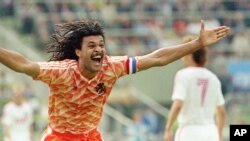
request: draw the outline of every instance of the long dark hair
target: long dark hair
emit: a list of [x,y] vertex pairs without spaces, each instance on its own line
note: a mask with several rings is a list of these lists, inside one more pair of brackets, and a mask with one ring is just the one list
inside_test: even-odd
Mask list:
[[78,60],[78,56],[74,53],[76,49],[81,49],[81,46],[83,38],[87,36],[96,35],[101,35],[105,41],[105,37],[103,27],[98,21],[90,19],[83,19],[79,21],[74,21],[69,23],[65,23],[56,25],[57,29],[53,35],[52,33],[51,40],[47,47],[47,52],[52,54],[49,60],[50,61],[60,61],[66,59],[71,59]]

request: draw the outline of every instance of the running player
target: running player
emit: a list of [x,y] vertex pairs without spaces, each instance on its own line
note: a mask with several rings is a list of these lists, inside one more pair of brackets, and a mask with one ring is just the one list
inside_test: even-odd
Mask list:
[[[222,141],[222,132],[224,124],[225,117],[224,100],[221,89],[221,84],[217,76],[207,69],[206,70],[205,65],[207,60],[206,53],[206,48],[202,48],[182,58],[186,68],[178,71],[175,78],[174,89],[172,96],[173,103],[169,114],[166,127],[165,136],[166,141],[173,141],[172,136],[173,125],[177,117],[178,119],[178,128],[175,135],[175,141]],[[188,42],[196,38],[192,36],[187,36],[189,37],[184,38],[184,42]],[[215,115],[217,120],[214,119]]]
[[131,74],[154,67],[163,66],[174,61],[187,54],[193,52],[198,49],[215,43],[227,36],[230,30],[227,26],[222,26],[209,30],[204,30],[204,23],[201,21],[201,27],[200,36],[196,39],[187,43],[169,47],[165,47],[143,56],[130,57],[126,56],[108,56],[105,52],[105,38],[103,28],[100,23],[94,20],[85,20],[62,24],[58,26],[58,31],[52,35],[52,41],[47,51],[53,54],[52,55],[49,62],[34,62],[29,60],[17,53],[6,49],[0,48],[0,62],[15,71],[26,74],[32,77],[36,80],[42,81],[48,84],[50,90],[48,110],[48,128],[44,133],[42,137],[42,141],[62,141],[67,140],[76,141],[101,141],[103,140],[97,128],[103,112],[103,107],[117,79],[128,74]]

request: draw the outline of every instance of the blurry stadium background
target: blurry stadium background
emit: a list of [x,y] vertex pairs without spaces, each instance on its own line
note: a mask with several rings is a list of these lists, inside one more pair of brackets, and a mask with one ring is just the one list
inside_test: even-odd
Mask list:
[[[213,72],[217,74],[222,83],[223,93],[226,99],[227,122],[224,134],[225,141],[229,140],[229,124],[250,124],[250,35],[250,0],[129,0],[27,0],[0,0],[0,46],[18,51],[34,61],[48,61],[48,56],[45,51],[45,47],[49,40],[50,35],[55,31],[55,24],[76,20],[83,17],[99,19],[105,27],[107,47],[108,54],[113,55],[142,55],[165,45],[173,45],[181,42],[181,37],[190,33],[198,33],[199,29],[200,19],[204,19],[206,24],[206,28],[222,25],[226,25],[232,28],[230,36],[212,47],[210,47],[209,62],[208,66]],[[162,68],[154,68],[132,76],[127,76],[119,80],[114,89],[105,108],[105,112],[100,127],[99,127],[106,141],[128,141],[133,134],[127,129],[132,129],[131,124],[138,121],[142,124],[148,125],[150,132],[144,133],[147,141],[163,141],[163,132],[169,107],[171,103],[171,94],[173,85],[174,75],[183,66],[179,60]],[[2,107],[10,98],[10,88],[19,85],[25,87],[27,99],[30,101],[34,109],[34,128],[36,132],[37,141],[47,123],[47,103],[48,89],[46,85],[39,82],[35,82],[30,78],[12,71],[0,64],[0,116],[2,113]],[[2,141],[2,126],[0,126],[0,141]]]

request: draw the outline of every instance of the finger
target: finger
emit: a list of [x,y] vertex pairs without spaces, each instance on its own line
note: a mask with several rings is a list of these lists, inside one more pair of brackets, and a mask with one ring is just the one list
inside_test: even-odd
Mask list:
[[225,36],[225,33],[217,33],[216,37],[217,39],[222,37]]
[[217,34],[217,41],[222,39],[226,37],[228,35],[225,33],[220,33],[222,34]]
[[227,33],[231,30],[228,28],[223,28],[225,29],[221,29],[216,32],[226,32]]
[[216,35],[219,36],[225,35],[225,36],[229,34],[229,30],[227,29],[223,29],[221,30],[216,32]]
[[200,35],[204,32],[205,28],[204,21],[203,20],[199,21],[201,22],[201,26]]
[[230,28],[225,26],[221,27],[215,29],[216,35],[216,40],[218,41],[224,38],[229,34],[230,30]]
[[220,30],[227,33],[230,33],[230,28],[227,27],[227,28]]
[[221,30],[230,30],[230,28],[226,26],[221,26],[219,27],[218,27],[214,29],[213,30],[217,32]]

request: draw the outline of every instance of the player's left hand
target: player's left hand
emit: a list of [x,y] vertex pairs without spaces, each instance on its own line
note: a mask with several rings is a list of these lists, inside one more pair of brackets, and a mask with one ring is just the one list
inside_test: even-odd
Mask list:
[[202,47],[205,47],[215,43],[224,38],[229,34],[230,30],[230,28],[226,26],[220,26],[209,30],[205,30],[205,25],[203,20],[201,20],[201,27],[200,32],[199,41]]

